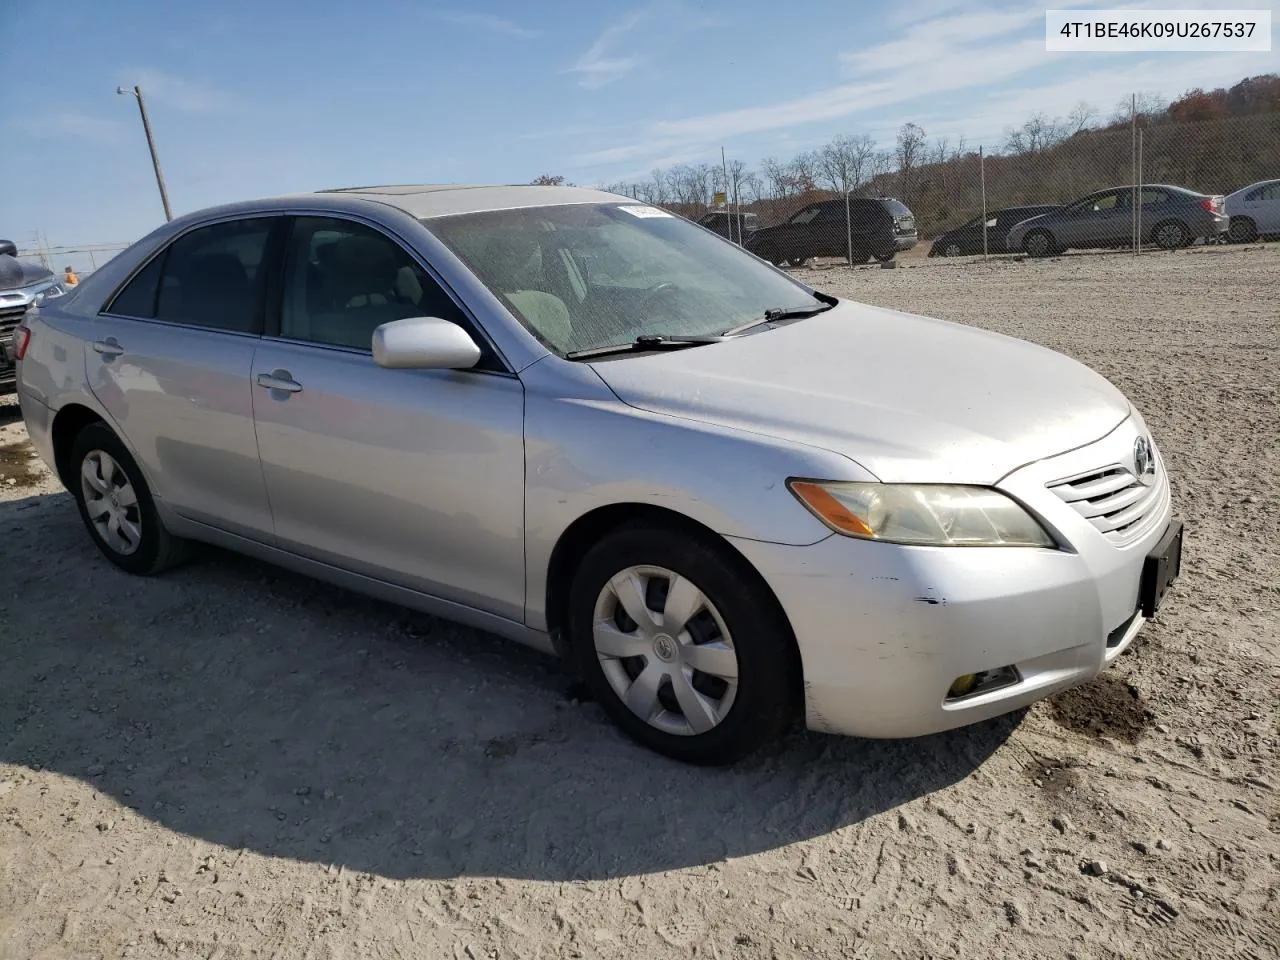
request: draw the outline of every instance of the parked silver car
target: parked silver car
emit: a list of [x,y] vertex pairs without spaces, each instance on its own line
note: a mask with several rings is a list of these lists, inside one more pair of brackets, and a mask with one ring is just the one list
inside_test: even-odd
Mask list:
[[1226,234],[1229,225],[1221,197],[1196,193],[1181,187],[1161,184],[1147,184],[1140,188],[1140,215],[1135,218],[1133,186],[1127,186],[1098,191],[1057,210],[1022,221],[1009,231],[1005,244],[1007,250],[1024,252],[1033,257],[1051,256],[1068,249],[1124,247],[1132,244],[1135,227],[1139,229],[1144,243],[1152,243],[1164,249],[1178,249],[1202,238],[1216,242]]
[[626,733],[668,755],[695,762],[729,762],[775,736],[799,709],[812,729],[880,738],[927,734],[1001,714],[1089,679],[1125,649],[1178,575],[1181,543],[1163,464],[1140,414],[1103,378],[1059,353],[988,332],[844,301],[817,292],[693,223],[623,197],[579,188],[418,186],[331,191],[221,207],[178,218],[132,246],[67,294],[31,313],[17,334],[21,409],[34,444],[74,496],[94,543],[123,570],[152,575],[181,558],[188,541],[207,541],[563,654]]
[[1280,179],[1257,182],[1227,195],[1224,204],[1224,210],[1230,221],[1229,233],[1231,241],[1239,243],[1250,243],[1262,239],[1280,235]]

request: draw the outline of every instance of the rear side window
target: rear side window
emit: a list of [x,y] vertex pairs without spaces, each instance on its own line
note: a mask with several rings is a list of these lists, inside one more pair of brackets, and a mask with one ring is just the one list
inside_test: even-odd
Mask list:
[[151,260],[149,264],[133,278],[113,300],[106,312],[121,316],[145,319],[154,318],[160,279],[165,257],[164,252]]
[[260,270],[274,218],[258,218],[216,224],[193,231],[174,241],[167,254],[157,302],[156,319],[243,333],[261,332],[261,307],[260,284],[264,272]]
[[172,243],[164,252],[155,258],[124,287],[107,309],[112,314],[143,319],[152,319],[242,333],[261,333],[261,285],[265,277],[261,268],[270,232],[280,218],[257,218],[216,224],[189,232]]

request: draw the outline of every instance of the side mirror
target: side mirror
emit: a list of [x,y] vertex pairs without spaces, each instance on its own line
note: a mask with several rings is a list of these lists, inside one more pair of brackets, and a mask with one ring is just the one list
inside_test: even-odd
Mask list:
[[7,240],[0,240],[0,255],[8,255],[16,257],[17,255],[17,248],[14,242]]
[[405,369],[466,369],[474,367],[481,357],[481,351],[469,334],[461,327],[449,321],[433,317],[418,317],[398,320],[380,325],[374,331],[372,339],[372,352],[376,363],[384,368]]

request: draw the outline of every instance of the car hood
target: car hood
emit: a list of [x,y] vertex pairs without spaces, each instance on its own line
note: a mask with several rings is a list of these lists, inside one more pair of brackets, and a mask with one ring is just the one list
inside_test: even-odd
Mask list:
[[843,454],[884,482],[944,482],[990,484],[1022,465],[1084,445],[1109,433],[1131,413],[1127,399],[1103,377],[1068,357],[1030,343],[970,327],[841,300],[836,307],[816,316],[725,342],[673,351],[594,362],[593,368],[623,402],[648,411],[791,440]]
[[1050,212],[1045,213],[1038,214],[1016,222],[1010,227],[1009,232],[1011,234],[1015,231],[1025,230],[1034,223],[1042,221],[1054,215]]

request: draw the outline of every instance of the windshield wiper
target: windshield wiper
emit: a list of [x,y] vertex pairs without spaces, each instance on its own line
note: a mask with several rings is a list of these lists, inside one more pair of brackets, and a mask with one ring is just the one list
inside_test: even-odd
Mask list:
[[726,338],[722,335],[681,337],[670,337],[659,335],[642,335],[626,343],[575,350],[564,354],[565,358],[571,360],[585,359],[620,354],[658,350],[670,350],[721,342]]
[[835,305],[835,300],[831,302],[824,302],[814,307],[792,308],[773,308],[766,310],[762,316],[725,331],[722,336],[731,337],[763,325],[784,320],[807,318],[830,309]]

